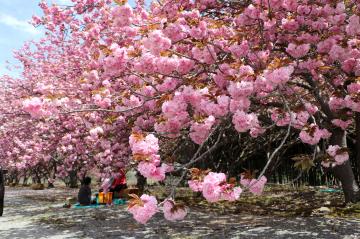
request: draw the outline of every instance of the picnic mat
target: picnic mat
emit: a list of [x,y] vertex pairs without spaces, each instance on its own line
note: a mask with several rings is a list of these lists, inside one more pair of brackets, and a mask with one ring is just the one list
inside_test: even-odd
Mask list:
[[[73,208],[100,208],[108,206],[105,204],[93,204],[85,206],[82,206],[78,203],[77,203],[73,205]],[[124,199],[114,199],[112,204],[115,205],[122,205],[126,204],[126,200]]]
[[325,189],[321,189],[318,191],[322,192],[331,193],[341,192],[342,190],[332,188],[329,188]]

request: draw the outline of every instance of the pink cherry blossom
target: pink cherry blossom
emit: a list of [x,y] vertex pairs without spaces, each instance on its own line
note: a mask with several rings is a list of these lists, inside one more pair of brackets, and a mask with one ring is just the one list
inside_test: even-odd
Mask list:
[[238,110],[234,115],[232,121],[236,130],[239,132],[245,132],[253,128],[258,126],[258,122],[257,117],[254,113],[248,114],[243,111]]
[[296,20],[292,19],[291,20],[287,19],[282,19],[282,26],[285,30],[290,31],[294,31],[298,30],[299,26],[299,24]]
[[157,153],[159,149],[158,140],[153,134],[149,134],[143,139],[138,139],[133,135],[131,135],[129,140],[130,146],[133,152],[133,154],[141,154],[146,155],[157,154]]
[[360,32],[360,17],[356,15],[352,15],[349,19],[349,23],[346,27],[346,33],[351,36],[354,36],[359,34]]
[[133,14],[133,12],[131,6],[127,4],[120,6],[114,8],[112,13],[114,17],[115,20],[114,21],[115,26],[117,26],[121,27],[130,25],[132,20]]
[[42,116],[44,111],[43,110],[43,102],[40,98],[36,97],[32,97],[34,98],[27,99],[23,101],[23,108],[26,112],[30,113],[33,117],[40,117]]
[[174,166],[169,164],[163,163],[162,162],[161,166],[166,173],[168,173],[174,171]]
[[203,187],[202,191],[203,195],[207,201],[211,202],[215,202],[221,200],[223,189],[220,184],[225,182],[226,180],[226,175],[222,173],[216,173],[210,172],[209,174],[205,176],[203,183]]
[[192,191],[197,192],[201,192],[203,189],[203,182],[202,182],[198,180],[189,180],[188,183],[189,186]]
[[196,123],[198,122],[193,123],[190,129],[191,133],[190,132],[190,137],[194,142],[198,144],[202,144],[207,138],[210,132],[211,128],[215,122],[215,118],[213,116],[209,116],[203,123]]
[[152,32],[151,33],[148,38],[144,40],[144,45],[151,53],[155,55],[159,55],[160,52],[167,50],[171,47],[171,40],[164,35],[162,31],[158,30]]
[[222,194],[222,199],[224,200],[231,201],[235,201],[239,199],[240,195],[242,192],[242,191],[241,187],[231,187],[233,188],[224,189],[224,190]]
[[330,108],[335,111],[339,109],[341,109],[345,107],[345,103],[344,99],[336,97],[330,97],[329,104]]
[[333,45],[330,50],[329,53],[329,57],[330,59],[335,61],[336,60],[340,60],[340,61],[344,60],[345,54],[346,54],[345,49],[340,46],[337,45]]
[[349,126],[350,125],[352,124],[352,120],[346,120],[346,121],[339,119],[335,119],[331,121],[333,125],[334,124],[336,126],[340,127],[341,129],[346,130]]
[[163,207],[164,217],[168,220],[172,221],[183,220],[187,214],[187,210],[185,207],[176,205],[174,201],[170,199],[169,199],[164,202]]
[[201,21],[196,27],[192,27],[189,32],[189,35],[196,39],[200,39],[199,40],[207,37],[208,36],[208,32],[207,23],[205,21]]
[[309,114],[313,115],[318,111],[318,107],[317,106],[312,104],[308,102],[306,104],[305,102],[305,107],[306,109]]
[[181,74],[186,74],[190,72],[194,66],[194,61],[193,61],[190,59],[185,58],[181,58],[178,60],[177,71]]
[[165,75],[170,75],[170,74],[178,69],[178,59],[176,58],[165,57],[161,57],[156,59],[157,65],[156,64],[157,72],[158,72]]
[[267,179],[265,176],[263,176],[258,180],[255,181],[257,182],[251,182],[250,185],[249,190],[255,195],[261,195],[263,191],[264,187],[265,183],[266,185]]
[[275,122],[277,126],[285,126],[289,124],[292,121],[289,113],[288,112],[284,112],[280,113],[275,110],[274,110],[271,115],[271,119]]
[[254,89],[253,84],[252,82],[242,81],[240,82],[235,82],[237,83],[232,82],[229,84],[228,91],[232,98],[236,100],[243,97],[246,97],[252,94]]
[[135,205],[129,208],[128,209],[128,210],[133,216],[136,221],[142,224],[145,224],[158,210],[157,205],[157,201],[155,197],[144,194],[140,197],[140,198],[143,204],[144,205]]
[[245,97],[242,97],[235,100],[232,99],[230,102],[230,111],[234,113],[238,110],[243,111],[247,111],[249,108],[251,103],[249,99]]
[[341,147],[337,145],[330,145],[326,151],[334,160],[334,162],[322,162],[322,164],[324,167],[328,167],[332,166],[333,167],[337,165],[341,165],[342,164],[349,159],[349,155],[347,151],[343,151]]
[[263,74],[267,81],[268,81],[272,84],[275,85],[283,84],[287,82],[290,78],[290,77],[294,70],[294,67],[290,66],[286,67],[283,67],[276,69],[272,71],[267,71]]
[[217,56],[213,46],[209,46],[202,49],[195,47],[192,50],[192,54],[195,59],[202,63],[211,64],[213,64],[214,63]]
[[351,95],[352,94],[360,93],[360,83],[352,83],[347,86],[347,89]]
[[310,48],[310,44],[294,45],[296,44],[290,43],[287,48],[286,50],[289,54],[295,58],[300,58],[304,56],[309,52]]
[[229,49],[233,55],[234,54],[236,57],[240,58],[243,57],[247,55],[249,51],[249,46],[247,41],[245,40],[246,41],[242,41],[240,45],[233,45],[229,47]]
[[102,182],[101,187],[106,194],[111,186],[112,182],[110,179],[110,178],[107,178]]
[[89,132],[91,136],[93,139],[97,139],[99,135],[103,134],[104,132],[102,128],[100,127],[96,127],[92,129],[89,131]]
[[264,187],[267,181],[267,178],[264,176],[262,176],[259,180],[255,179],[246,179],[242,174],[241,177],[240,183],[245,187],[249,188],[249,189],[253,194],[257,195],[261,195],[263,191]]
[[345,106],[356,112],[360,112],[360,101],[356,99],[356,98],[349,95],[347,95],[344,100],[345,104]]
[[328,130],[324,129],[319,129],[318,125],[312,124],[311,125],[305,128],[301,131],[299,136],[302,141],[303,142],[312,145],[318,144],[321,139],[325,139],[330,137],[331,135],[331,134]]

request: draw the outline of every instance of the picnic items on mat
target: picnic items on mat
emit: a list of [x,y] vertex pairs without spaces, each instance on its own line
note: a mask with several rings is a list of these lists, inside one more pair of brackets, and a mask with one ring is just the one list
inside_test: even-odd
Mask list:
[[100,204],[111,204],[113,200],[113,192],[109,192],[105,193],[103,192],[99,192],[97,196],[97,203]]

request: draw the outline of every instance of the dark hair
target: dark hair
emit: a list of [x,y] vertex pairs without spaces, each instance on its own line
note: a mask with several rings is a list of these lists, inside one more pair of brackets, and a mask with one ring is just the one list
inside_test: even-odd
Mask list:
[[84,186],[85,185],[90,185],[91,181],[91,178],[89,177],[85,177],[82,182]]

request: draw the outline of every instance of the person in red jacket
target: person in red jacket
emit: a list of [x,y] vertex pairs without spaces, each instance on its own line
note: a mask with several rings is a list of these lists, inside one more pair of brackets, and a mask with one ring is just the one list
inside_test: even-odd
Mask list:
[[120,169],[119,173],[118,174],[114,179],[109,189],[110,192],[119,192],[123,189],[125,189],[127,188],[126,179],[126,175],[123,169]]

